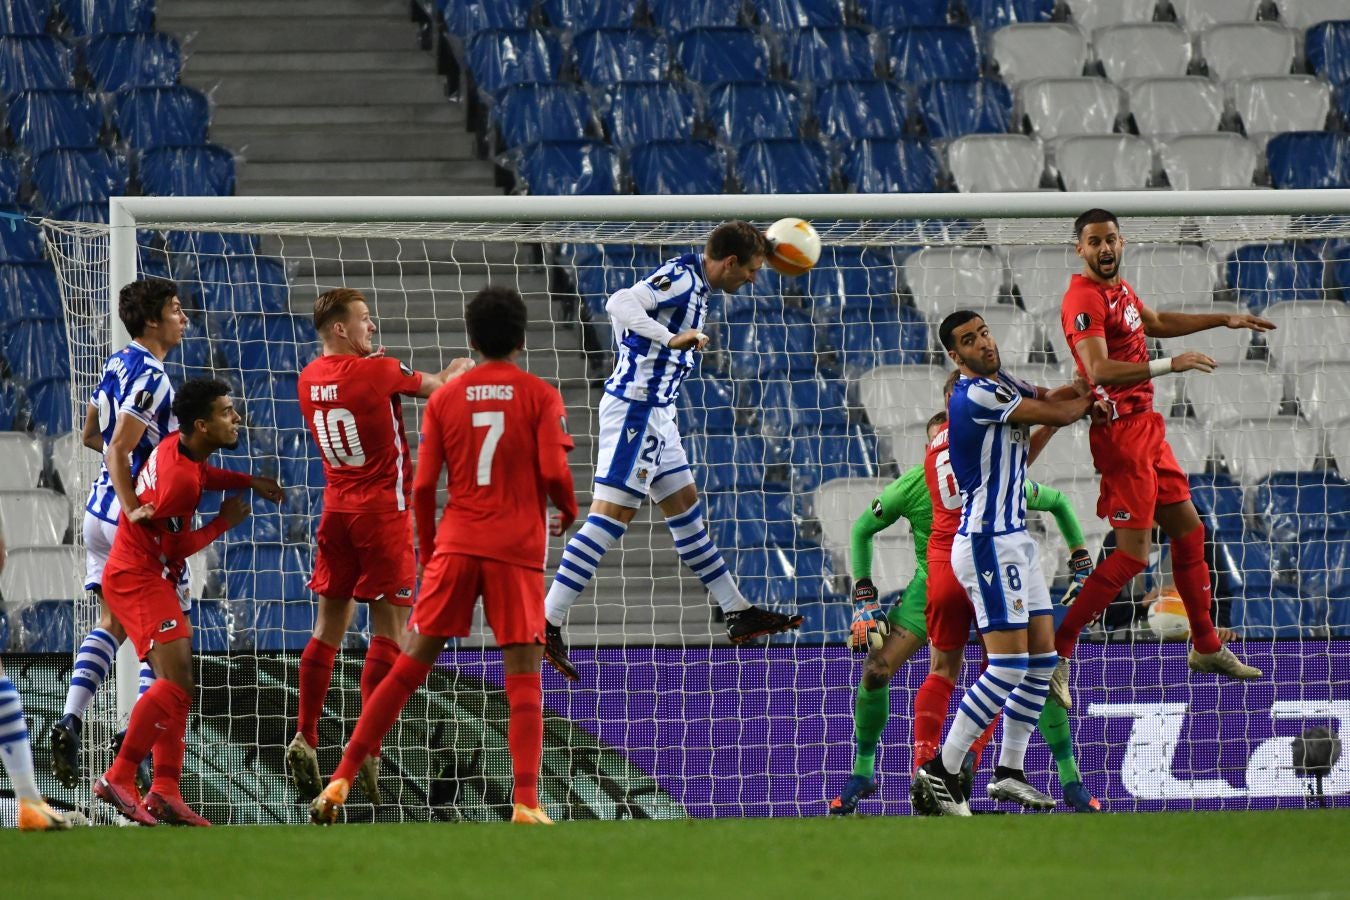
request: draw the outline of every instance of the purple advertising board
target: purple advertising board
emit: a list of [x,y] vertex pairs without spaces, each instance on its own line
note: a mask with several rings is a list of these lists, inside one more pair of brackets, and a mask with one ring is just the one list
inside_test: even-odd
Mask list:
[[[862,661],[841,646],[798,646],[687,649],[655,647],[578,650],[571,655],[583,678],[571,686],[545,666],[545,715],[569,719],[649,775],[687,815],[697,817],[822,815],[852,770],[852,700]],[[1089,790],[1111,811],[1256,809],[1305,806],[1313,781],[1295,772],[1291,745],[1304,729],[1323,725],[1343,734],[1350,732],[1350,640],[1251,642],[1238,647],[1241,657],[1264,670],[1264,679],[1253,683],[1219,682],[1215,676],[1188,672],[1185,644],[1080,644],[1074,663],[1071,721],[1079,766]],[[859,809],[872,814],[908,814],[912,698],[928,670],[923,652],[893,680],[891,716],[876,767],[882,790]],[[441,662],[500,685],[500,665],[495,651],[447,652]],[[1032,784],[1061,797],[1048,749],[1034,736],[1025,767]],[[1322,783],[1327,805],[1350,806],[1350,759],[1343,755]],[[996,744],[987,753],[975,791],[975,808],[993,809],[982,793],[997,752]],[[979,650],[971,646],[965,675],[977,671]]]

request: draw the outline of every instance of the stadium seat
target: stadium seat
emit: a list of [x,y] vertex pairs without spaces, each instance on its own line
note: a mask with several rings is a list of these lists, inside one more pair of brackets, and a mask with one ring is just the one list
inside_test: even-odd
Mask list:
[[1350,135],[1319,132],[1289,132],[1273,137],[1266,146],[1267,163],[1273,186],[1278,189],[1350,188]]
[[576,85],[565,83],[525,83],[508,86],[499,92],[493,103],[492,116],[500,138],[499,149],[506,151],[538,141],[585,139],[593,128],[593,118],[588,95]]
[[1062,299],[1071,276],[1081,271],[1082,262],[1072,246],[1034,247],[1015,247],[1009,251],[1009,266],[1024,308],[1030,315],[1040,318],[1052,314],[1057,322]]
[[71,509],[67,499],[54,491],[29,489],[0,491],[0,528],[8,547],[56,546],[61,544],[70,527]]
[[1346,19],[1347,11],[1344,0],[1275,0],[1275,5],[1278,11],[1280,20],[1284,25],[1297,31],[1305,30],[1321,22],[1336,19]]
[[876,306],[891,308],[895,305],[896,277],[893,257],[886,250],[826,245],[816,265],[806,276],[806,294],[811,300],[812,312],[818,320],[832,320],[855,311],[866,315]]
[[35,318],[22,320],[11,324],[5,337],[4,357],[8,362],[14,376],[23,381],[37,381],[44,378],[69,376],[68,346],[64,324],[60,318]]
[[932,81],[921,85],[918,90],[918,115],[933,140],[950,139],[970,134],[985,133],[999,134],[1008,131],[1012,116],[1012,97],[1006,85],[991,78],[959,81]]
[[1244,188],[1252,186],[1259,159],[1257,148],[1253,143],[1239,135],[1227,133],[1182,135],[1158,141],[1156,145],[1157,155],[1169,183],[1174,190],[1199,190]]
[[[1350,421],[1350,404],[1345,403],[1345,398],[1350,396],[1350,363],[1341,362],[1314,366],[1298,374],[1296,390],[1301,413],[1314,425],[1331,425]],[[1339,348],[1343,351],[1346,345],[1343,341]]]
[[708,506],[708,526],[710,534],[718,547],[724,550],[770,546],[793,547],[798,540],[794,514],[792,494],[785,492],[767,492],[751,490],[725,494],[711,494]]
[[[667,82],[626,82],[611,85],[597,92],[598,110],[607,135],[615,147],[626,148],[651,141],[687,140],[694,132],[699,119],[698,99],[689,85]],[[583,134],[573,134],[574,139]]]
[[785,437],[790,434],[818,432],[822,429],[846,429],[849,420],[845,384],[842,380],[816,375],[799,376],[790,373],[788,377],[769,380],[763,385],[758,405],[761,432],[767,436]]
[[619,28],[626,29],[632,27],[637,5],[625,0],[542,0],[541,6],[550,24],[559,29],[568,29],[578,32],[594,28]]
[[[28,403],[31,426],[40,432],[53,436],[69,432],[72,426],[71,387],[67,375],[59,374],[35,379],[26,386],[25,393]],[[65,369],[66,363],[62,361],[56,364],[57,369]]]
[[750,81],[721,83],[708,91],[707,116],[719,139],[729,145],[735,145],[754,140],[779,138],[794,139],[798,136],[804,112],[801,92],[787,82]]
[[972,308],[978,311],[995,304],[1004,281],[1003,267],[997,256],[988,249],[957,247],[953,248],[929,247],[910,255],[902,265],[902,272],[917,307],[932,324],[938,323],[949,313],[960,308]]
[[1318,131],[1324,128],[1331,105],[1331,89],[1326,83],[1312,77],[1300,75],[1286,75],[1239,79],[1227,87],[1247,135],[1255,137],[1293,131]]
[[914,425],[922,426],[934,413],[945,407],[941,389],[947,373],[940,367],[923,365],[881,366],[866,373],[857,380],[858,397],[873,427],[879,431],[895,431]]
[[228,256],[205,255],[199,258],[197,265],[198,284],[192,285],[200,308],[206,311],[236,314],[245,313],[286,313],[289,309],[288,283],[284,265],[278,259],[250,255]]
[[50,264],[32,262],[28,263],[0,263],[0,296],[3,300],[0,311],[8,314],[7,326],[21,319],[37,318],[58,319],[63,315],[60,294],[55,272]]
[[771,455],[763,437],[759,435],[733,434],[704,434],[695,432],[689,434],[687,445],[688,457],[700,490],[705,493],[746,489],[761,489],[765,482],[765,468],[779,461]]
[[1018,89],[1019,107],[1028,119],[1033,133],[1043,139],[1084,134],[1107,134],[1113,131],[1123,105],[1121,90],[1105,79],[1085,77],[1040,79],[1021,84]]
[[1014,85],[1033,79],[1047,77],[1080,77],[1088,57],[1088,45],[1080,31],[1071,25],[1059,23],[1009,25],[994,32],[990,39],[990,54],[994,61],[1000,78],[1007,84]]
[[921,26],[945,26],[948,22],[948,0],[908,0],[902,3],[897,3],[892,0],[860,0],[858,7],[864,21],[880,30],[887,31],[892,29]]
[[1275,471],[1312,470],[1321,450],[1321,435],[1317,429],[1300,423],[1296,417],[1283,416],[1269,419],[1242,420],[1215,431],[1216,448],[1225,461],[1230,472],[1244,484],[1251,485]]
[[[1187,349],[1202,352],[1212,357],[1224,367],[1239,364],[1248,359],[1252,348],[1251,333],[1245,329],[1214,328],[1188,335],[1185,343]],[[1212,303],[1205,312],[1238,314],[1242,311],[1236,304]],[[1186,307],[1182,304],[1164,303],[1157,306],[1162,309],[1172,309],[1183,312],[1199,312],[1199,307]]]
[[1322,302],[1289,302],[1266,307],[1263,314],[1277,324],[1276,329],[1264,335],[1273,360],[1283,371],[1300,373],[1320,370],[1330,363],[1345,362],[1350,354],[1350,307],[1340,301]]
[[1245,528],[1245,503],[1242,488],[1232,477],[1224,474],[1190,473],[1188,477],[1193,502],[1208,535],[1219,541],[1240,541]]
[[169,35],[160,33],[135,33],[131,34],[102,34],[92,37],[85,46],[82,55],[84,68],[88,72],[94,88],[109,93],[132,87],[167,87],[178,83],[182,65],[182,51],[177,41]]
[[[1187,473],[1204,473],[1209,469],[1214,457],[1215,449],[1210,426],[1202,424],[1197,420],[1188,418],[1167,419],[1166,428],[1166,438],[1180,467]],[[1168,392],[1168,387],[1161,383],[1155,384],[1155,409],[1159,406],[1156,399]]]
[[182,254],[194,257],[248,255],[256,254],[258,250],[258,241],[255,235],[234,233],[184,231],[165,231],[165,243],[167,251],[174,254]]
[[875,80],[855,80],[851,81],[835,81],[818,85],[815,91],[813,107],[822,135],[838,142],[848,142],[868,138],[898,139],[904,136],[909,116],[907,96],[902,89],[890,82]]
[[966,14],[976,28],[983,32],[992,32],[1017,23],[1037,23],[1048,22],[1054,15],[1056,4],[1055,0],[962,0]]
[[1140,135],[1145,137],[1217,132],[1224,112],[1224,96],[1222,87],[1209,79],[1198,76],[1139,78],[1124,84],[1132,117]]
[[799,310],[791,309],[776,310],[762,309],[728,318],[725,328],[726,336],[724,346],[731,352],[731,372],[736,378],[754,378],[776,372],[815,372],[815,337],[809,318]]
[[1302,244],[1255,244],[1241,247],[1228,255],[1225,266],[1227,283],[1236,291],[1238,301],[1257,312],[1277,303],[1297,301],[1322,301],[1325,296],[1323,288],[1324,264],[1316,251]]
[[233,194],[235,186],[234,157],[227,149],[212,144],[184,146],[160,146],[141,153],[138,168],[138,180],[145,194],[156,196],[228,196]]
[[[1037,480],[1091,479],[1095,477],[1092,458],[1088,440],[1088,429],[1083,427],[1061,428],[1046,445],[1028,470],[1028,476]],[[1078,510],[1083,515],[1090,515],[1092,510]],[[1042,385],[1048,387],[1058,387],[1058,383]]]
[[1184,30],[1172,23],[1156,23],[1123,24],[1101,29],[1093,33],[1093,52],[1109,79],[1118,83],[1134,78],[1179,77],[1187,73],[1191,55],[1191,38]]
[[488,95],[494,95],[501,89],[514,84],[530,82],[550,82],[557,79],[561,62],[561,45],[557,36],[549,32],[518,28],[501,28],[478,31],[467,42],[467,56],[468,66],[478,89]]
[[[1350,21],[1327,21],[1308,29],[1306,39],[1306,54],[1308,66],[1311,72],[1334,85],[1350,84]],[[1345,10],[1342,16],[1350,16],[1350,10]]]
[[[8,550],[5,568],[0,573],[0,594],[4,595],[9,611],[46,601],[62,601],[68,604],[76,597],[83,595],[84,553],[80,547],[66,545],[42,547],[12,547]],[[48,652],[70,652],[74,645],[68,635],[65,645]]]
[[842,80],[871,79],[877,77],[877,64],[868,32],[864,28],[852,27],[814,27],[791,30],[782,35],[783,50],[788,76],[792,81],[817,83]]
[[1127,252],[1125,267],[1126,278],[1146,305],[1154,307],[1166,306],[1170,307],[1183,306],[1203,307],[1212,304],[1216,278],[1214,264],[1205,248],[1191,244],[1139,243]]
[[941,166],[937,155],[928,142],[914,139],[902,140],[873,139],[856,141],[844,151],[841,174],[847,187],[861,193],[930,193],[938,191]]
[[735,387],[733,381],[706,375],[690,378],[681,385],[677,410],[682,434],[687,434],[695,432],[729,434],[734,430],[736,417],[735,398]]
[[30,2],[19,0],[0,5],[0,35],[23,35],[44,33],[51,15],[52,7],[50,0],[34,0]]
[[126,160],[112,151],[103,149],[70,150],[58,149],[39,154],[31,163],[31,179],[45,209],[51,210],[74,203],[89,202],[105,202],[109,197],[125,194],[128,178]]
[[153,32],[156,0],[100,0],[96,3],[91,3],[86,0],[58,0],[58,6],[74,36],[83,37],[106,33]]
[[1350,484],[1334,472],[1314,471],[1310,472],[1277,472],[1262,479],[1257,483],[1252,495],[1254,518],[1262,532],[1272,541],[1298,543],[1325,541],[1330,533],[1343,533],[1350,529]]
[[829,326],[830,340],[839,353],[839,361],[850,374],[857,375],[876,367],[910,364],[921,364],[927,361],[930,340],[927,324],[916,310],[906,307],[896,310],[875,307],[846,313],[840,323]]
[[71,52],[53,36],[45,34],[20,35],[0,36],[0,96],[15,94],[24,90],[69,88],[73,86]]
[[957,26],[899,27],[890,34],[887,60],[893,77],[898,81],[906,83],[918,83],[935,80],[974,79],[980,77],[980,56],[970,29]]
[[[851,535],[854,522],[870,509],[871,504],[889,484],[888,480],[877,478],[838,478],[820,483],[811,502],[812,513],[820,523],[822,543],[852,570],[851,547]],[[885,537],[904,533],[906,523],[898,522],[894,529],[885,532]],[[880,554],[874,554],[875,561]]]
[[810,494],[819,484],[839,478],[870,478],[878,476],[878,460],[876,438],[870,431],[856,427],[843,432],[803,433],[794,436],[791,443],[792,485],[797,494]]
[[193,651],[199,653],[224,653],[230,650],[230,617],[222,601],[196,601],[190,611],[189,616],[193,632]]
[[487,30],[524,29],[529,23],[534,0],[448,0],[441,4],[443,19],[450,33],[466,39],[476,33]]
[[0,151],[0,207],[11,207],[15,205],[23,188],[23,175],[21,163],[17,156],[9,152]]
[[1295,34],[1278,24],[1267,22],[1243,24],[1214,25],[1199,35],[1199,51],[1207,66],[1210,76],[1222,82],[1231,82],[1240,78],[1268,75],[1284,75],[1290,72],[1295,50]]
[[250,622],[255,649],[260,652],[301,651],[307,644],[313,629],[316,613],[313,601],[259,601],[244,606],[253,613]]
[[978,310],[989,327],[1000,350],[1003,364],[1015,370],[1032,364],[1032,354],[1040,350],[1042,343],[1040,328],[1036,320],[1023,311],[1009,304],[986,305]]
[[104,127],[104,116],[102,107],[93,96],[80,90],[68,89],[24,91],[9,99],[5,121],[11,135],[32,156],[54,148],[86,149],[96,146]]
[[964,193],[976,193],[994,191],[1033,191],[1039,186],[1045,166],[1045,156],[1040,142],[1026,135],[976,134],[958,138],[947,145],[947,165],[958,190]]
[[1066,138],[1057,147],[1055,160],[1064,188],[1069,191],[1140,190],[1147,188],[1153,169],[1152,149],[1144,140],[1135,135],[1086,135]]
[[[1244,639],[1291,639],[1313,634],[1325,625],[1321,605],[1296,598],[1297,585],[1286,575],[1281,575],[1285,580],[1267,587],[1264,582],[1248,581],[1246,597],[1231,604],[1230,624]],[[1249,553],[1246,559],[1250,562],[1253,556]]]
[[600,28],[579,32],[571,42],[575,68],[582,81],[592,85],[607,85],[622,81],[657,81],[667,78],[670,68],[670,51],[665,36],[649,30],[622,28]]
[[761,81],[768,77],[771,63],[769,46],[764,37],[750,28],[730,27],[717,28],[705,27],[688,30],[675,40],[675,57],[688,80],[708,85],[724,81]]
[[1071,16],[1075,24],[1087,35],[1093,34],[1097,29],[1127,23],[1151,22],[1155,16],[1156,0],[1120,0],[1120,2],[1103,4],[1097,0],[1065,0]]
[[646,4],[649,15],[657,27],[671,33],[678,33],[701,27],[723,28],[738,26],[742,4],[720,2],[716,0],[647,0]]
[[727,160],[724,151],[710,140],[670,140],[648,142],[630,149],[629,168],[636,193],[650,195],[691,194],[718,194],[724,191],[727,174]]
[[37,487],[43,464],[43,452],[41,443],[26,434],[0,430],[0,453],[6,461],[6,466],[0,466],[0,490],[29,490]]
[[1185,373],[1182,389],[1198,421],[1211,425],[1227,424],[1247,419],[1273,419],[1279,415],[1283,391],[1282,379],[1268,371],[1262,363],[1246,366],[1225,367],[1219,377],[1196,371]]
[[753,603],[787,611],[796,609],[799,604],[819,603],[828,599],[843,600],[832,587],[833,569],[826,552],[820,548],[796,548],[769,547],[738,550],[735,555],[737,583],[746,597]]
[[750,5],[758,22],[776,32],[784,32],[800,28],[827,28],[845,25],[846,19],[843,4],[838,0],[751,0]]
[[793,193],[829,193],[834,179],[828,149],[818,141],[782,139],[752,141],[740,146],[736,152],[735,173],[744,193],[772,194]]
[[206,97],[195,89],[180,85],[168,87],[146,87],[126,89],[118,92],[115,102],[115,121],[119,132],[133,149],[144,150],[159,146],[190,145],[205,143],[210,120],[210,108]]
[[69,653],[74,644],[74,605],[72,600],[52,600],[37,602],[22,608],[20,615],[21,647],[25,652],[50,654]]
[[1191,34],[1197,34],[1215,25],[1249,22],[1255,21],[1263,0],[1170,0],[1172,8],[1176,16],[1178,24]]
[[619,174],[617,156],[608,145],[595,141],[554,141],[529,145],[520,151],[517,173],[528,193],[546,195],[616,194]]
[[[238,343],[238,367],[247,373],[254,372],[270,376],[300,371],[301,355],[312,350],[312,342],[302,340],[296,319],[288,313],[235,313],[233,317],[234,334]],[[220,349],[233,368],[234,347],[221,346]],[[294,390],[284,394],[279,384],[273,383],[278,396],[296,397]]]

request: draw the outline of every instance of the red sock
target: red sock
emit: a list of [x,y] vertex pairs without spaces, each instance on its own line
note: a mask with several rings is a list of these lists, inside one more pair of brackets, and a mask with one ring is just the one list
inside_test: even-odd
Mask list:
[[1221,649],[1221,643],[1214,628],[1211,616],[1211,574],[1204,558],[1204,528],[1203,524],[1182,537],[1171,539],[1173,578],[1186,610],[1194,647],[1199,653],[1214,653]]
[[312,636],[303,651],[299,667],[299,706],[297,730],[313,748],[318,748],[317,726],[330,684],[338,648],[327,644]]
[[913,770],[935,757],[939,751],[943,725],[946,719],[955,685],[953,681],[935,673],[929,673],[914,697]]
[[985,730],[973,743],[969,751],[974,754],[974,769],[978,772],[983,751],[992,739],[997,724],[1001,715],[1001,710],[989,724]]
[[170,685],[177,691],[171,697],[173,704],[173,723],[162,731],[154,745],[154,769],[151,791],[170,797],[180,794],[180,783],[185,751],[185,735],[192,697],[178,685]]
[[505,676],[505,689],[510,709],[508,740],[515,778],[513,801],[531,808],[539,807],[537,788],[542,752],[543,724],[541,674],[536,672]]
[[333,775],[333,780],[341,778],[351,782],[363,761],[377,749],[380,742],[393,725],[408,700],[426,679],[432,667],[404,654],[400,654],[393,667],[363,707],[355,729],[347,745],[340,763]]
[[1056,650],[1062,658],[1071,658],[1080,633],[1086,625],[1105,610],[1130,580],[1144,570],[1146,562],[1132,558],[1118,549],[1108,554],[1105,559],[1086,580],[1056,633]]
[[133,787],[136,768],[149,753],[163,732],[173,728],[180,697],[188,697],[182,688],[168,680],[158,678],[133,707],[126,734],[118,754],[104,776],[109,781],[124,787]]
[[[370,641],[362,670],[360,686],[363,706],[369,699],[390,670],[400,654],[400,648],[397,642],[389,638],[381,636],[373,636]],[[373,755],[379,755],[380,749],[377,744]]]

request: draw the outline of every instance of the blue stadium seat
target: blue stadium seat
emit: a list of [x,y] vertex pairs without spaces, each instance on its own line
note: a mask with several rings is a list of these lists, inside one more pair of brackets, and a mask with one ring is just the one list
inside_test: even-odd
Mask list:
[[[0,262],[6,263],[17,262],[39,262],[43,260],[43,238],[40,229],[24,219],[6,219],[0,222]],[[11,211],[0,206],[0,211]]]
[[611,85],[600,92],[599,109],[606,134],[616,147],[626,148],[651,141],[666,140],[687,140],[694,132],[699,116],[698,100],[690,86],[666,81],[626,82]]
[[250,605],[253,613],[253,628],[255,649],[260,652],[301,651],[308,643],[315,621],[315,608],[310,601],[260,601]]
[[22,608],[20,615],[20,624],[23,650],[30,653],[52,653],[69,654],[74,646],[74,600],[44,600]]
[[228,196],[233,194],[235,186],[234,158],[227,149],[211,144],[188,146],[161,146],[143,152],[139,157],[138,180],[145,194],[157,196]]
[[896,278],[895,261],[889,252],[868,248],[825,246],[816,265],[806,276],[806,293],[811,299],[816,319],[835,320],[855,310],[869,310],[875,306],[893,308],[896,301]]
[[893,0],[862,0],[859,4],[860,11],[865,21],[877,28],[885,30],[921,26],[944,26],[948,21],[948,0],[906,0],[900,3]]
[[941,168],[937,155],[926,141],[914,139],[898,140],[873,139],[857,141],[843,155],[841,173],[847,185],[860,193],[929,193],[937,191]]
[[936,80],[976,79],[980,73],[980,56],[970,30],[959,26],[899,28],[891,35],[888,50],[888,59],[892,74],[896,80],[909,83],[918,83]]
[[24,319],[10,323],[6,336],[5,356],[15,376],[21,380],[33,382],[52,377],[69,378],[68,348],[64,322],[59,317]]
[[618,176],[618,159],[612,148],[599,141],[559,141],[531,144],[520,151],[517,172],[529,194],[555,195],[617,194]]
[[677,411],[682,434],[698,433],[731,433],[735,426],[735,390],[733,382],[708,375],[688,378],[680,388]]
[[523,29],[529,24],[531,9],[534,4],[533,0],[441,0],[441,10],[443,19],[449,32],[464,38],[484,30],[497,29]]
[[557,79],[561,61],[561,46],[557,36],[549,32],[516,28],[503,28],[476,32],[469,40],[467,48],[468,65],[479,90],[491,95],[510,85],[528,82],[551,82]]
[[[16,383],[9,379],[0,379],[0,431],[8,431],[14,429],[15,419],[22,402],[22,395]],[[4,642],[0,640],[0,646],[4,646]]]
[[775,32],[785,32],[797,28],[834,27],[844,25],[846,21],[843,6],[839,0],[750,0],[758,22]]
[[1230,608],[1230,625],[1243,637],[1248,639],[1296,638],[1324,624],[1321,605],[1291,597],[1277,595],[1272,597],[1248,597],[1233,601]]
[[198,284],[192,286],[201,309],[214,312],[245,313],[257,312],[284,313],[289,310],[288,284],[284,265],[280,260],[263,256],[220,256],[209,255],[198,258],[197,271]]
[[848,413],[845,381],[817,375],[802,377],[777,378],[767,381],[763,386],[759,407],[762,432],[767,435],[782,436],[807,433],[824,429],[842,430],[848,428]]
[[797,82],[821,82],[841,80],[872,79],[877,76],[877,65],[869,35],[864,28],[854,27],[810,27],[787,31],[782,38],[788,77]]
[[794,547],[797,542],[797,532],[793,509],[793,499],[790,493],[750,490],[710,495],[717,500],[708,504],[708,523],[710,534],[719,548],[724,550],[766,546]]
[[738,148],[734,171],[744,193],[780,194],[785,193],[829,193],[833,179],[829,150],[817,140],[774,139],[748,142]]
[[921,314],[909,306],[896,309],[875,305],[870,309],[846,311],[842,322],[830,327],[831,339],[840,352],[840,363],[852,374],[859,374],[879,365],[921,364],[927,361],[929,338],[927,325]]
[[591,129],[593,120],[588,95],[575,85],[564,83],[529,83],[512,85],[499,92],[493,106],[493,118],[499,130],[501,150],[510,150],[538,141],[585,139]]
[[991,32],[1009,24],[1046,22],[1050,21],[1056,6],[1055,0],[963,0],[965,9],[973,25],[985,32]]
[[165,87],[144,87],[124,89],[118,92],[115,102],[115,114],[118,131],[133,149],[144,150],[159,146],[193,145],[205,143],[210,120],[210,108],[206,98],[200,91],[180,85]]
[[898,139],[906,133],[909,116],[909,99],[904,90],[893,83],[874,79],[870,80],[836,81],[817,86],[814,101],[814,110],[822,135],[839,142],[847,142],[867,138]]
[[798,605],[841,599],[832,586],[833,568],[828,555],[822,548],[810,547],[792,549],[783,547],[739,549],[734,555],[738,586],[750,602],[786,611],[794,610]]
[[230,649],[230,637],[229,616],[223,603],[216,600],[203,600],[194,598],[195,601],[189,615],[193,630],[193,650],[199,653],[224,653]]
[[48,212],[73,203],[104,202],[110,197],[125,194],[128,180],[126,160],[111,150],[101,149],[71,150],[60,149],[48,151],[34,158],[31,165],[31,181]]
[[859,426],[845,432],[798,435],[793,437],[791,451],[792,482],[794,491],[800,494],[809,493],[822,483],[838,478],[855,477],[875,477],[878,473],[878,455],[875,435]]
[[[71,389],[67,377],[63,376],[45,377],[33,381],[24,389],[28,403],[32,426],[45,433],[53,436],[68,433],[72,427]],[[65,363],[57,368],[67,368]]]
[[631,148],[629,160],[629,168],[636,193],[650,195],[689,194],[716,194],[724,191],[727,174],[727,160],[724,152],[710,140],[671,140],[650,142]]
[[742,434],[712,434],[690,433],[687,442],[688,458],[700,491],[706,493],[743,489],[760,489],[764,484],[766,467],[777,462],[762,436]]
[[731,374],[738,378],[755,378],[765,375],[790,371],[813,372],[815,368],[815,340],[813,327],[808,316],[800,310],[786,309],[780,311],[762,309],[729,317],[725,327],[725,347],[731,352]]
[[[8,207],[16,203],[23,186],[23,176],[20,161],[15,157],[0,150],[0,207]],[[0,231],[8,231],[11,220],[6,220]],[[0,235],[0,243],[5,239]]]
[[1331,471],[1281,472],[1270,475],[1258,482],[1252,498],[1255,518],[1272,541],[1297,542],[1325,539],[1328,533],[1350,531],[1350,484]]
[[598,27],[617,28],[627,28],[632,27],[638,5],[627,0],[543,0],[542,7],[548,20],[554,27],[569,29],[576,32]]
[[24,91],[10,99],[6,116],[6,125],[17,142],[32,155],[56,148],[84,149],[96,146],[104,126],[104,114],[101,106],[92,95],[80,90],[68,89]]
[[670,50],[664,35],[648,30],[620,28],[603,28],[579,32],[571,43],[575,67],[582,81],[594,85],[604,85],[624,81],[655,81],[665,79],[670,69]]
[[106,33],[148,32],[154,30],[155,6],[157,0],[100,0],[92,3],[87,0],[58,0],[58,6],[75,36],[83,37]]
[[12,0],[0,5],[0,35],[24,35],[45,33],[52,9],[51,0]]
[[794,139],[798,137],[803,116],[803,100],[799,90],[784,82],[739,81],[722,83],[711,89],[708,96],[708,118],[721,141],[733,145],[759,139],[778,138]]
[[1218,540],[1239,541],[1244,530],[1244,499],[1242,489],[1238,482],[1230,476],[1222,474],[1190,474],[1188,478],[1193,503],[1208,533]]
[[184,366],[199,369],[206,369],[213,368],[212,351],[211,342],[204,334],[189,332],[180,344],[181,362]]
[[1344,85],[1350,82],[1350,21],[1325,21],[1308,29],[1306,33],[1305,53],[1309,69],[1319,77],[1335,85]]
[[[246,372],[257,372],[272,375],[299,371],[303,354],[312,352],[313,345],[302,337],[295,318],[288,313],[243,313],[234,316],[234,326],[238,344],[238,367]],[[233,347],[220,347],[226,359],[233,365]],[[296,395],[293,390],[287,396],[294,400]]]
[[1002,133],[1008,131],[1012,116],[1012,97],[1007,85],[992,79],[944,80],[927,82],[918,89],[918,113],[932,140],[951,139],[974,133]]
[[647,9],[656,26],[672,33],[677,33],[700,27],[732,27],[738,24],[740,3],[728,3],[723,0],[647,0]]
[[137,33],[133,34],[102,34],[90,39],[83,52],[84,67],[88,71],[94,87],[100,91],[111,92],[134,87],[172,86],[178,83],[182,66],[182,51],[176,40],[169,35],[158,33]]
[[172,253],[189,255],[195,257],[249,255],[256,254],[258,250],[257,236],[246,234],[210,232],[180,231],[165,232],[165,246]]
[[803,617],[802,625],[795,630],[770,636],[769,643],[784,645],[817,644],[840,644],[846,639],[850,631],[852,616],[852,607],[846,596],[840,595],[821,601],[808,601],[799,603],[794,611]]
[[50,213],[55,220],[109,224],[110,211],[106,200],[98,203],[74,203],[58,207]]
[[1298,561],[1300,580],[1300,592],[1303,597],[1314,601],[1350,599],[1350,532],[1338,531],[1328,533],[1302,543],[1299,548]]
[[71,51],[54,37],[44,34],[21,35],[0,36],[0,96],[14,94],[24,90],[69,88],[73,86]]
[[4,298],[0,310],[7,313],[9,326],[21,319],[59,319],[63,314],[60,294],[55,272],[50,264],[39,262],[24,263],[0,263],[0,297]]
[[1315,188],[1350,188],[1350,135],[1325,132],[1288,132],[1274,136],[1266,146],[1267,162],[1273,186],[1280,189]]
[[771,64],[769,47],[764,37],[751,29],[734,27],[716,28],[693,28],[680,36],[675,43],[675,56],[687,79],[707,85],[725,81],[761,81],[768,77]]
[[1238,301],[1258,312],[1275,303],[1304,300],[1319,301],[1325,298],[1323,287],[1324,265],[1320,257],[1313,249],[1301,244],[1257,244],[1240,247],[1228,256],[1225,267],[1227,283],[1236,291]]
[[269,543],[233,543],[226,547],[223,561],[226,595],[229,600],[304,601],[311,597],[307,584],[312,568],[312,555],[309,547]]
[[326,484],[322,457],[307,431],[287,434],[280,438],[277,451],[280,461],[278,476],[280,482],[288,491],[292,488],[302,488],[310,490],[322,490]]

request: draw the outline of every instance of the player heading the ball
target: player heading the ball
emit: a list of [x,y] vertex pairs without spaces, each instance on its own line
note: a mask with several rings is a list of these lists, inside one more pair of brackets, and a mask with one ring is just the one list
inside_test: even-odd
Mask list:
[[636,513],[648,497],[661,508],[682,561],[698,576],[723,611],[728,632],[733,644],[799,627],[803,617],[753,607],[740,592],[723,557],[705,527],[702,507],[676,423],[675,404],[682,382],[692,372],[708,339],[702,331],[708,316],[708,295],[713,288],[733,293],[754,281],[770,249],[764,235],[750,223],[736,220],[719,225],[710,235],[702,251],[675,257],[632,286],[613,293],[606,304],[618,345],[615,365],[599,405],[598,455],[592,503],[585,522],[567,544],[547,597],[548,639],[545,657],[569,681],[580,677],[570,660],[561,629],[568,612],[594,576],[603,556],[619,543]]
[[[364,703],[397,660],[408,612],[413,603],[416,578],[411,509],[412,462],[402,417],[401,395],[427,397],[473,364],[469,358],[456,359],[439,373],[422,373],[386,355],[372,343],[377,328],[363,294],[340,287],[317,297],[312,320],[322,343],[322,355],[303,368],[298,381],[299,402],[306,424],[322,456],[325,476],[324,506],[317,532],[314,570],[309,586],[320,598],[313,633],[301,656],[297,732],[287,750],[287,762],[299,794],[311,800],[323,787],[317,761],[318,723],[331,680],[335,659],[358,602],[368,604],[371,637],[360,680]],[[379,746],[362,766],[361,786],[372,803],[379,804],[378,774]]]

